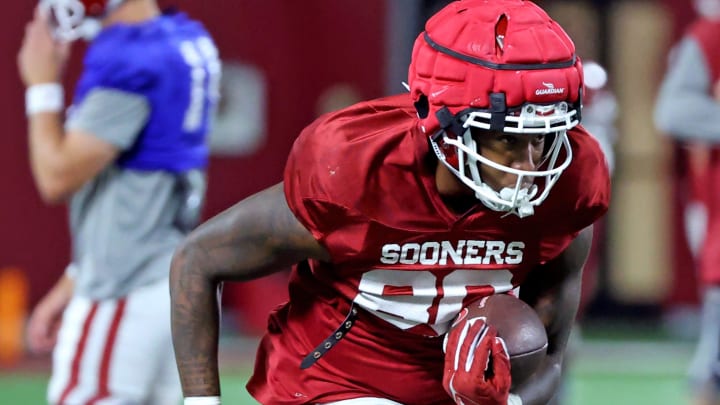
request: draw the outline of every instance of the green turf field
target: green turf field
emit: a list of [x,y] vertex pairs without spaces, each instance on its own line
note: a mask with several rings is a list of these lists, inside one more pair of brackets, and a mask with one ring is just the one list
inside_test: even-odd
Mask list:
[[[568,388],[566,405],[682,405],[688,403],[685,397],[684,374],[691,353],[692,345],[688,343],[675,343],[651,340],[624,341],[620,340],[587,341],[577,353],[573,366],[570,370],[571,379]],[[44,394],[46,379],[45,373],[23,373],[19,375],[0,374],[0,405],[25,405],[44,404]],[[254,405],[258,403],[251,399],[245,391],[244,384],[250,372],[250,364],[240,364],[224,368],[222,380],[223,396],[223,405]]]

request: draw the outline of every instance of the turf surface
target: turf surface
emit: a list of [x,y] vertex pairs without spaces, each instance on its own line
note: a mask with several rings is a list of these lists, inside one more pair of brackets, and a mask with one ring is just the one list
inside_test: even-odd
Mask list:
[[[667,343],[652,341],[602,341],[598,342],[586,342],[576,356],[573,366],[570,370],[570,379],[567,388],[567,405],[635,405],[642,404],[665,405],[675,405],[687,403],[684,382],[684,373],[691,354],[692,345],[685,343]],[[27,405],[44,404],[45,385],[47,376],[44,372],[13,374],[0,372],[0,405]],[[250,363],[223,368],[222,382],[223,392],[223,405],[253,405],[257,404],[245,391],[244,384],[250,374]]]

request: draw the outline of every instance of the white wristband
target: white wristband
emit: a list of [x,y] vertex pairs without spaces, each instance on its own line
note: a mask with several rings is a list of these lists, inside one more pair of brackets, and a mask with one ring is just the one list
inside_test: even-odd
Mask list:
[[507,405],[522,405],[522,399],[518,395],[510,393],[508,400]]
[[26,107],[26,115],[30,116],[37,113],[46,112],[59,112],[63,110],[64,106],[64,90],[61,84],[57,83],[46,83],[33,85],[26,89],[25,97]]
[[221,405],[220,396],[201,396],[199,397],[188,397],[184,398],[184,401],[183,405]]

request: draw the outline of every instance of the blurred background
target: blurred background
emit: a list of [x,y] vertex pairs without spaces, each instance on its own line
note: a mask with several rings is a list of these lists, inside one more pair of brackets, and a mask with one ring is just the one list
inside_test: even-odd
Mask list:
[[[580,323],[582,334],[574,348],[567,393],[569,404],[686,404],[685,373],[697,334],[699,305],[692,235],[685,236],[685,192],[687,157],[683,150],[654,128],[652,116],[656,97],[671,49],[696,15],[690,0],[649,0],[581,1],[543,0],[538,2],[570,33],[584,61],[596,61],[608,75],[596,72],[585,115],[586,123],[606,147],[614,170],[611,212],[596,231],[595,249],[588,264]],[[356,3],[327,0],[286,1],[166,0],[163,5],[176,6],[204,22],[216,39],[224,63],[221,108],[212,139],[213,156],[209,172],[209,191],[204,217],[210,217],[243,198],[281,180],[286,155],[299,131],[318,115],[366,99],[403,91],[411,47],[426,17],[447,2],[438,0],[365,0]],[[70,257],[65,207],[46,207],[32,184],[28,160],[22,88],[15,62],[25,24],[31,18],[34,0],[6,2],[0,30],[0,119],[5,129],[0,144],[0,328],[0,404],[42,404],[50,359],[25,352],[22,331],[29,311],[62,273]],[[267,312],[287,297],[284,273],[254,282],[224,286],[223,364],[224,394],[229,404],[253,404],[242,387],[249,374],[257,336],[264,329]],[[78,76],[83,45],[76,46],[65,79],[72,84]]]

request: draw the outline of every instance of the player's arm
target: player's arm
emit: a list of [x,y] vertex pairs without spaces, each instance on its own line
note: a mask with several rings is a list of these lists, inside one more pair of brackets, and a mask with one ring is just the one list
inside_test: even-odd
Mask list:
[[242,201],[206,222],[190,234],[175,253],[171,266],[170,287],[172,306],[172,329],[174,348],[185,397],[220,396],[217,353],[218,347],[218,285],[224,280],[250,280],[285,268],[300,261],[310,258],[329,260],[328,253],[296,218],[288,207],[281,182]]
[[66,134],[63,125],[62,109],[64,98],[60,79],[69,51],[69,46],[54,40],[50,31],[47,14],[41,13],[38,6],[33,20],[27,26],[22,46],[18,56],[18,65],[21,77],[28,90],[26,95],[31,169],[36,184],[43,198],[50,202],[60,201],[79,188],[116,157],[118,150],[111,144],[82,131],[71,131]]
[[523,405],[534,405],[547,404],[556,392],[560,382],[563,358],[572,327],[574,323],[580,301],[582,270],[589,253],[592,241],[592,225],[581,232],[562,254],[533,271],[520,289],[522,299],[533,305],[546,326],[548,337],[548,348],[547,355],[537,372],[525,383],[514,390],[514,394],[520,396]]
[[39,190],[46,201],[53,202],[62,201],[81,188],[86,182],[95,177],[106,167],[116,160],[121,151],[131,148],[147,122],[151,111],[150,104],[144,96],[134,93],[111,88],[97,87],[90,91],[74,109],[68,120],[63,125],[58,113],[42,113],[34,114],[29,117],[30,144],[30,158],[33,175]]
[[30,163],[34,180],[43,200],[49,203],[62,202],[80,188],[89,180],[93,178],[110,163],[115,160],[119,152],[118,147],[92,134],[81,131],[64,131],[62,119],[59,112],[44,112],[31,115],[28,119]]

